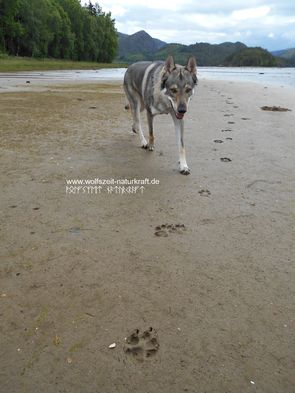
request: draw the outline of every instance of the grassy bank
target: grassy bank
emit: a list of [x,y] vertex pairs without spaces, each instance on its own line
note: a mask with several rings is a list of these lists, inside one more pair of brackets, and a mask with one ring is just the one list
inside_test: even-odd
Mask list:
[[66,60],[48,59],[41,59],[20,57],[2,56],[0,54],[0,72],[30,71],[60,70],[81,69],[91,69],[112,68],[125,67],[125,64],[102,63],[88,62],[82,62]]

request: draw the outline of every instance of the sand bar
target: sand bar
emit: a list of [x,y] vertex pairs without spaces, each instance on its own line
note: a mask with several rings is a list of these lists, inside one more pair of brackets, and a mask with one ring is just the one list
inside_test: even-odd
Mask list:
[[[187,392],[234,393],[241,392],[294,393],[294,348],[295,292],[294,238],[295,198],[294,156],[295,90],[253,84],[216,81],[201,81],[185,120],[185,139],[188,161],[192,174],[186,177],[177,172],[176,144],[171,119],[167,116],[157,117],[155,124],[156,149],[153,153],[141,150],[137,136],[131,134],[131,115],[124,110],[124,98],[121,85],[107,83],[49,85],[44,91],[7,92],[0,95],[1,164],[1,252],[1,386],[4,392],[39,392],[41,385],[44,392],[100,393],[171,393]],[[104,183],[98,193],[66,191],[66,179],[156,179],[160,184],[147,184],[135,193],[111,192]],[[125,340],[136,328],[142,331],[151,327],[156,330],[159,346],[149,358],[145,357],[146,343],[141,344],[140,356],[124,352]],[[289,108],[288,112],[265,112],[260,107],[274,105]],[[162,236],[155,236],[161,226]]]

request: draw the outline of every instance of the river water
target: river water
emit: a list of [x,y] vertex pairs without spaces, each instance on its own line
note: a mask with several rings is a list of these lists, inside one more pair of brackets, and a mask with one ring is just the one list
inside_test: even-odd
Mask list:
[[[291,87],[295,88],[295,68],[268,68],[246,67],[198,67],[198,76],[199,80],[221,80],[260,83],[266,85],[274,85],[286,87]],[[22,80],[27,79],[39,81],[43,80],[48,82],[59,81],[68,82],[78,81],[82,82],[93,81],[122,81],[126,68],[110,68],[112,69],[88,70],[53,71],[31,72],[0,73],[0,86],[8,84],[4,82]]]

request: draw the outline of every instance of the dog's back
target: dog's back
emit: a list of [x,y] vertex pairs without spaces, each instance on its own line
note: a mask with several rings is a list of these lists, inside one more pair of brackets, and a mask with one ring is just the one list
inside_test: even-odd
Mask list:
[[130,86],[135,90],[141,95],[142,93],[142,84],[145,73],[147,69],[152,63],[153,62],[147,61],[143,61],[141,62],[136,62],[129,66],[125,74],[124,79],[124,86],[125,88]]
[[153,93],[152,88],[154,87],[154,83],[150,81],[157,77],[161,70],[163,69],[164,63],[163,61],[157,61],[153,62],[149,61],[143,61],[134,63],[128,67],[124,77],[124,88],[126,93],[132,94],[136,91],[140,96],[141,99],[148,103],[150,97]]

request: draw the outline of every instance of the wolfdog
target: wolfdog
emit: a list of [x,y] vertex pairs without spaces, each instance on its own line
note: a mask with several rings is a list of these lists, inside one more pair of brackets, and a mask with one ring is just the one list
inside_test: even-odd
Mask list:
[[[188,109],[190,99],[194,92],[194,88],[197,83],[196,68],[196,61],[194,57],[189,57],[186,66],[181,66],[175,63],[172,56],[168,56],[165,62],[160,61],[152,62],[144,61],[135,63],[129,66],[124,77],[124,90],[129,103],[125,108],[130,108],[133,116],[133,124],[132,129],[134,133],[139,133],[140,139],[141,147],[153,151],[154,147],[153,120],[155,115],[160,114],[170,114],[174,122],[177,142],[179,150],[179,169],[181,174],[187,175],[191,172],[186,161],[183,135],[184,131],[184,123],[183,118]],[[149,133],[149,142],[146,141],[141,127],[140,114],[146,108]]]

